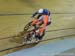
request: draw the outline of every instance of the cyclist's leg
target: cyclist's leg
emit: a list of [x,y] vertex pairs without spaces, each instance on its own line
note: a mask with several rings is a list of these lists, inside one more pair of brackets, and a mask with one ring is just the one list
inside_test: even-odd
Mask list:
[[45,34],[45,29],[40,36],[40,33],[39,33],[37,38],[40,40],[42,40],[42,39]]

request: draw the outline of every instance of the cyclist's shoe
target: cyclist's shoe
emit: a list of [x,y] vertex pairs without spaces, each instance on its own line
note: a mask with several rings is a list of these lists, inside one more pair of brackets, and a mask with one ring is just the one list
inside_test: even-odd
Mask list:
[[38,40],[37,38],[35,42],[37,43],[40,42],[39,38]]

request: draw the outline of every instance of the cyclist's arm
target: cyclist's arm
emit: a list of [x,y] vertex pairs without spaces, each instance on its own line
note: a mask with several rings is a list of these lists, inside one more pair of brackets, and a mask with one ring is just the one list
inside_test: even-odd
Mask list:
[[32,15],[32,19],[33,18],[38,14],[38,11],[36,12]]

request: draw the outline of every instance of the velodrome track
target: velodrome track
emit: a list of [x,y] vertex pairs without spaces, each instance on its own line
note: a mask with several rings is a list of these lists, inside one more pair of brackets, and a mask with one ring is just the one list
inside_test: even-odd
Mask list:
[[[31,49],[33,49],[37,50],[37,53],[40,53],[38,52],[41,46],[41,49],[44,48],[43,46],[47,47],[49,45],[52,49],[51,44],[55,45],[59,45],[57,46],[61,45],[61,42],[64,46],[61,47],[66,49],[62,51],[68,52],[65,50],[67,50],[66,47],[65,48],[67,42],[69,42],[72,44],[74,44],[75,42],[74,43],[75,31],[75,24],[74,26],[75,22],[75,0],[55,0],[57,1],[53,0],[42,0],[44,1],[40,0],[11,0],[13,1],[9,0],[0,0],[0,56],[10,54],[8,55],[13,55],[10,53],[17,51],[19,51],[19,52],[16,53],[18,53],[21,51],[19,50],[27,50],[28,52],[32,52],[28,50]],[[32,13],[38,9],[40,8],[48,8],[51,12],[52,24],[49,26],[48,27],[46,33],[46,34],[43,39],[44,40],[37,44],[32,43],[34,44],[26,45],[26,46],[21,44],[22,39],[18,37],[16,37],[14,38],[15,35],[22,31],[23,31],[23,29],[26,23],[27,23],[33,19],[29,18],[31,17]],[[69,46],[69,45],[67,47],[70,49],[69,52],[75,52],[74,49],[74,46],[72,45]],[[15,49],[12,49],[12,47],[15,47]],[[58,49],[59,53],[61,50]],[[53,52],[55,51],[53,48]],[[16,47],[19,46],[19,48]],[[28,49],[26,49],[26,48],[30,48]],[[28,47],[33,47],[31,48]],[[65,44],[64,42],[66,42]],[[71,49],[72,47],[73,49]],[[52,52],[51,50],[50,52]],[[36,48],[37,47],[39,48]]]
[[[63,56],[61,55],[68,56],[74,56],[75,54],[75,38],[71,38],[73,37],[66,39],[58,41],[52,43],[48,43],[38,46],[33,47],[28,49],[24,49],[20,51],[15,52],[10,54],[4,55],[7,56]],[[72,52],[71,50],[72,48]]]
[[[36,44],[35,43],[32,43],[33,44],[19,45],[20,46],[10,47],[10,48],[7,48],[3,50],[0,50],[0,52],[4,52],[4,51],[10,50],[15,48],[21,48],[21,47],[24,48],[24,50],[28,50],[28,53],[33,50],[36,50],[31,53],[34,53],[35,52],[36,54],[34,54],[35,55],[37,54],[37,56],[42,54],[41,53],[44,51],[45,52],[46,51],[47,52],[48,51],[48,53],[53,51],[52,50],[54,50],[54,53],[56,50],[53,49],[56,48],[57,49],[57,47],[55,47],[52,49],[52,46],[51,45],[55,45],[56,46],[56,45],[59,46],[58,48],[60,47],[62,50],[59,49],[57,50],[58,51],[58,53],[60,53],[66,51],[66,50],[69,50],[70,51],[69,49],[71,49],[71,48],[75,48],[73,45],[75,44],[74,42],[74,36],[75,36],[75,34],[73,33],[69,35],[62,35],[62,36],[58,36],[58,37],[52,37],[52,38],[49,38],[48,39],[46,38],[46,39],[44,39],[40,43]],[[19,56],[20,54],[22,54],[22,56],[25,56],[26,54],[25,53],[27,53],[27,52],[24,52],[24,51],[20,51],[20,50],[16,52],[12,53],[8,55],[5,55],[5,56],[13,56],[13,55],[15,56],[18,55]],[[75,28],[57,29],[55,30],[46,31],[46,34],[47,32],[52,32],[53,31],[56,32],[56,31],[65,31],[65,30],[72,30],[75,29]],[[51,51],[50,50],[42,50],[42,48],[46,48],[44,46],[46,46],[47,48],[51,48]],[[41,51],[41,53],[39,54],[37,52]],[[27,54],[28,56],[30,56],[31,54]],[[46,53],[46,55],[51,55]],[[50,46],[47,47],[47,45],[50,45]],[[27,47],[23,47],[23,46],[27,46]],[[69,45],[67,45],[68,43]],[[64,50],[63,48],[65,48]],[[37,51],[36,53],[35,51]],[[22,53],[24,53],[23,55]],[[60,46],[63,45],[63,46]],[[28,48],[28,49],[25,49]],[[65,49],[68,48],[68,49]],[[55,41],[53,42],[53,41]],[[66,42],[64,43],[64,42]],[[41,44],[43,44],[41,45]],[[46,45],[46,44],[48,44]],[[40,47],[41,46],[41,48]],[[30,51],[29,50],[30,49]],[[31,50],[31,49],[33,49]],[[21,52],[23,52],[21,53]],[[5,38],[6,39],[6,38]],[[62,44],[63,43],[63,44]],[[70,44],[69,43],[70,43]],[[28,46],[29,45],[29,46]],[[23,49],[22,49],[23,50]],[[37,50],[38,49],[38,50]],[[72,50],[73,51],[73,50]],[[32,56],[33,56],[33,55]]]

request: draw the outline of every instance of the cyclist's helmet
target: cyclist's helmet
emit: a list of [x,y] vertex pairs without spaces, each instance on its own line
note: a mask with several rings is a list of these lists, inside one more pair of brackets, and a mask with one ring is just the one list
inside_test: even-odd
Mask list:
[[39,13],[41,14],[41,12],[42,14],[44,9],[39,9],[38,12]]
[[50,12],[46,9],[39,9],[38,12],[39,14],[43,14],[48,15],[49,13]]

